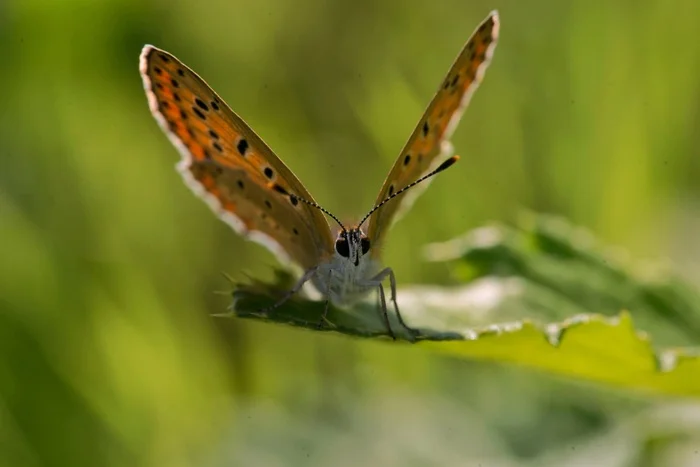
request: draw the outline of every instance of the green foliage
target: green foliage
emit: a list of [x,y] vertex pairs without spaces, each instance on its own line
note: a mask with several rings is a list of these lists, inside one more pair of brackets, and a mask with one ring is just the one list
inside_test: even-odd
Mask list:
[[[652,279],[624,265],[579,261],[576,271],[560,256],[537,249],[528,230],[499,227],[502,249],[492,251],[482,242],[431,263],[420,260],[420,248],[491,220],[507,223],[523,208],[559,214],[639,257],[667,258],[675,269],[700,286],[700,158],[697,151],[700,84],[700,1],[654,0],[643,2],[540,1],[529,2],[390,0],[329,1],[291,0],[166,2],[150,0],[54,1],[11,0],[0,3],[0,354],[0,466],[207,466],[220,445],[230,456],[217,465],[335,465],[340,458],[350,465],[463,465],[471,460],[482,465],[684,465],[667,459],[632,454],[622,463],[618,452],[644,452],[644,435],[690,439],[696,452],[700,436],[689,437],[690,410],[668,416],[667,433],[657,419],[639,413],[645,407],[664,408],[658,399],[608,391],[606,385],[581,385],[516,366],[442,357],[428,340],[415,345],[384,345],[385,339],[340,339],[327,332],[300,332],[251,320],[212,319],[230,300],[212,293],[227,287],[219,272],[263,278],[278,262],[263,248],[240,239],[185,187],[173,167],[179,156],[149,113],[137,67],[139,50],[148,42],[174,53],[211,84],[299,176],[318,202],[348,222],[369,209],[394,159],[467,36],[488,11],[498,7],[502,20],[501,39],[493,63],[452,138],[461,162],[433,184],[392,231],[382,258],[397,272],[405,321],[428,331],[483,329],[490,323],[561,323],[582,313],[597,312],[613,318],[624,308],[660,349],[699,344],[694,290],[660,272]],[[384,331],[373,303],[355,313],[346,329]],[[269,304],[274,292],[264,285],[255,293],[239,292],[240,308]],[[293,314],[296,304],[313,329],[323,307],[296,300],[279,312]],[[443,303],[472,299],[462,310]],[[500,346],[512,334],[487,337]],[[566,460],[547,457],[560,447]],[[454,342],[475,349],[476,343]]]
[[[417,288],[399,291],[399,297],[405,295],[411,323],[432,323],[426,326],[419,326],[420,334],[416,339],[400,327],[392,315],[392,330],[404,340],[413,341],[434,351],[456,356],[513,363],[560,375],[662,394],[700,397],[700,349],[655,349],[647,333],[635,329],[631,316],[639,317],[638,322],[663,323],[649,331],[654,335],[698,340],[700,296],[680,280],[672,277],[656,277],[653,282],[642,280],[597,247],[590,235],[559,220],[547,217],[527,216],[519,227],[488,227],[477,230],[460,239],[430,248],[428,253],[434,260],[451,261],[455,274],[464,285],[450,288]],[[330,306],[328,317],[332,327],[319,322],[324,309],[324,303],[296,297],[264,317],[256,311],[270,304],[269,296],[278,296],[294,282],[291,277],[279,273],[277,283],[270,286],[257,282],[236,288],[232,308],[236,315],[313,329],[331,330],[358,337],[384,337],[388,334],[376,306],[366,303],[348,311]],[[544,323],[532,317],[567,316],[564,321]],[[526,318],[516,321],[501,321],[515,315]],[[484,314],[492,322],[484,324]]]

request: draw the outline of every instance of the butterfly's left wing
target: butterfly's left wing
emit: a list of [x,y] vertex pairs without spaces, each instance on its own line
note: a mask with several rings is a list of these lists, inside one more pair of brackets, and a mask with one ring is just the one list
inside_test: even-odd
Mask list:
[[[452,147],[449,140],[462,115],[472,95],[478,86],[490,61],[497,43],[499,28],[499,20],[497,11],[492,11],[472,35],[457,58],[390,172],[376,200],[375,205],[406,186],[434,168],[451,155]],[[428,182],[423,182],[420,186],[410,189],[401,199],[387,203],[373,213],[369,220],[368,235],[372,242],[372,252],[374,256],[379,255],[383,241],[391,225],[398,217],[399,212],[406,209],[421,191],[427,187]]]
[[284,262],[290,262],[308,270],[334,254],[334,241],[327,221],[321,211],[305,203],[299,202],[298,197],[313,203],[313,198],[301,182],[254,131],[225,103],[203,79],[173,55],[163,50],[147,45],[143,49],[140,59],[140,70],[151,111],[162,129],[180,152],[182,158],[177,167],[186,183],[196,195],[202,198],[218,216],[243,236],[264,245]]

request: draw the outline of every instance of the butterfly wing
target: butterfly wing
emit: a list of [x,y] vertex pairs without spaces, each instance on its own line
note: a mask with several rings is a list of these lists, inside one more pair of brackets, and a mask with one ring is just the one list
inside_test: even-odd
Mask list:
[[[435,168],[453,153],[449,140],[473,94],[479,84],[490,61],[497,43],[499,28],[498,12],[493,11],[474,32],[455,61],[437,92],[399,156],[388,176],[376,200],[375,205]],[[372,251],[374,256],[380,255],[383,241],[392,223],[397,220],[401,212],[406,210],[421,191],[428,187],[427,181],[403,194],[401,199],[387,203],[373,213],[369,220],[368,235],[372,242]]]
[[182,155],[178,168],[186,183],[199,197],[203,198],[215,213],[243,236],[266,246],[284,262],[292,261],[306,269],[317,265],[321,259],[332,254],[334,244],[329,225],[322,212],[298,201],[297,196],[313,202],[311,195],[292,172],[254,132],[198,75],[169,53],[147,44],[141,53],[140,70],[151,111],[161,127]]

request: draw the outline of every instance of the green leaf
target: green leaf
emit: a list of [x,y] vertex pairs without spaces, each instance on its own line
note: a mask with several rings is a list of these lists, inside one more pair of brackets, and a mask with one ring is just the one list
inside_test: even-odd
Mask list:
[[[679,279],[647,267],[642,269],[617,259],[604,248],[597,246],[592,236],[555,218],[527,215],[517,227],[495,226],[478,229],[459,239],[428,248],[428,256],[435,261],[448,261],[458,282],[452,287],[425,286],[400,289],[398,293],[403,319],[421,333],[415,338],[400,326],[390,305],[390,324],[397,338],[448,355],[516,364],[558,375],[662,394],[700,397],[700,351],[693,347],[669,347],[700,342],[700,295]],[[316,330],[331,331],[363,338],[387,338],[388,334],[376,303],[368,301],[349,309],[328,307],[328,323],[318,327],[326,304],[297,295],[265,316],[257,311],[273,304],[294,282],[294,278],[280,272],[274,285],[256,281],[235,287],[231,315]],[[652,345],[651,336],[658,342],[663,341],[667,348],[657,349]],[[631,316],[638,326],[643,322],[645,332],[636,329]]]

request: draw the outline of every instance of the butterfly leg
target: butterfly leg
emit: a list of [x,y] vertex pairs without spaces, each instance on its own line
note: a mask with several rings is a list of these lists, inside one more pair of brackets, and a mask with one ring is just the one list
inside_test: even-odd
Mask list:
[[389,272],[388,274],[390,281],[391,295],[392,293],[391,300],[393,301],[396,314],[399,322],[404,329],[409,332],[410,335],[414,336],[420,335],[420,331],[417,329],[408,326],[404,321],[398,307],[397,300],[397,288],[396,279],[393,270],[389,268],[387,268]]
[[321,318],[317,324],[317,329],[320,329],[319,330],[324,328],[325,324],[330,324],[328,320],[327,319],[327,315],[329,308],[330,303],[330,299],[327,298],[325,301],[325,305],[323,314],[322,314]]
[[[408,332],[410,336],[414,337],[420,334],[419,330],[409,327],[404,321],[400,313],[397,301],[397,289],[395,276],[393,270],[387,267],[379,273],[370,281],[369,285],[377,286],[379,289],[383,312],[388,328],[388,323],[387,310],[382,281],[388,277],[390,281],[391,297],[397,318],[402,327]],[[390,334],[394,335],[389,328]]]
[[377,285],[379,292],[380,301],[381,307],[381,314],[384,320],[385,325],[388,333],[393,340],[397,340],[396,339],[395,335],[391,327],[388,315],[384,288],[380,280]]
[[327,314],[329,309],[330,301],[330,284],[331,282],[332,270],[330,270],[328,275],[328,279],[327,284],[329,284],[326,293],[326,297],[324,311],[317,325],[317,329],[322,329],[324,326],[324,324],[328,324],[332,326],[332,324],[327,319]]
[[304,274],[293,287],[282,296],[277,302],[270,306],[262,309],[257,312],[264,316],[268,314],[271,311],[277,308],[283,304],[288,300],[301,289],[306,282],[311,279],[316,272],[319,267],[312,267],[304,273]]

